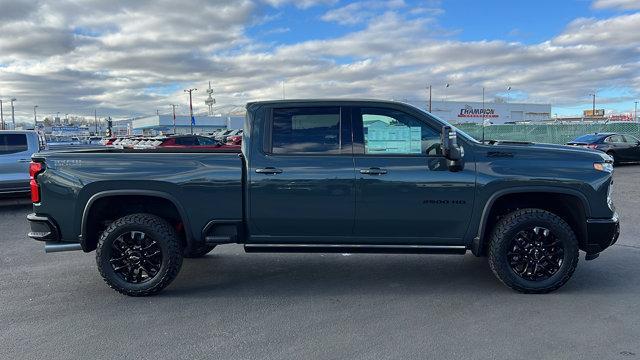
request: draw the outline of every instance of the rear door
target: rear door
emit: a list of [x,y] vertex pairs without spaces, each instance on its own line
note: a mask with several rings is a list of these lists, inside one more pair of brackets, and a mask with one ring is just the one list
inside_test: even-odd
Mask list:
[[353,231],[355,192],[355,175],[352,155],[351,122],[350,116],[339,106],[322,106],[311,104],[266,109],[264,127],[259,134],[265,137],[259,149],[253,149],[249,170],[249,213],[251,242],[312,243],[332,243],[348,241]]
[[[439,123],[418,114],[410,114],[400,109],[363,107],[353,109],[354,139],[354,160],[356,172],[356,216],[354,235],[365,238],[371,242],[397,244],[461,245],[472,214],[476,175],[473,157],[469,146],[464,157],[465,166],[461,172],[449,172],[446,159],[442,156]],[[464,148],[464,141],[459,138],[459,142]]]
[[[31,153],[29,150],[27,134],[0,133],[0,192],[24,191],[29,189],[28,183],[29,181],[28,169]],[[37,148],[37,144],[33,145]]]
[[629,135],[623,135],[624,138],[627,146],[628,152],[628,160],[633,161],[640,161],[640,140],[639,140],[633,136]]

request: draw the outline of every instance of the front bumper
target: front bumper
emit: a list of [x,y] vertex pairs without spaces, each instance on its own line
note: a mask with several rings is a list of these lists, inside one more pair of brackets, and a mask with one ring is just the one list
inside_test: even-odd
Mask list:
[[587,219],[587,240],[583,250],[587,252],[587,254],[596,254],[602,251],[616,242],[620,233],[620,226],[617,213],[614,213],[613,217],[609,219]]

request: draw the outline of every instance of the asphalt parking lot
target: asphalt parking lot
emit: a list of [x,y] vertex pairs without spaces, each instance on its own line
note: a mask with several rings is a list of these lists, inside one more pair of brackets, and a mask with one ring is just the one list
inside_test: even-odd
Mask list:
[[393,255],[244,254],[241,246],[224,246],[202,259],[186,260],[178,277],[161,295],[148,298],[128,298],[109,289],[99,277],[93,255],[79,252],[44,254],[42,244],[26,238],[28,205],[16,199],[3,201],[0,210],[0,357],[8,359],[130,358],[303,359],[457,359],[461,358],[640,359],[640,181],[640,165],[616,167],[614,196],[623,227],[619,242],[595,260],[587,263],[582,255],[577,271],[569,283],[555,293],[544,295],[521,295],[498,283],[484,259],[467,256]]

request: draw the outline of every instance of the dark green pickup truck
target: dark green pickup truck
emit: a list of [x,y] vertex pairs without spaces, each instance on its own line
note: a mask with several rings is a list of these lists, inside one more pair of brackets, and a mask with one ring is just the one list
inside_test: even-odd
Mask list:
[[203,256],[219,244],[240,243],[249,252],[431,253],[472,253],[477,256],[487,256],[492,270],[503,283],[520,292],[545,293],[561,287],[575,271],[581,249],[589,261],[617,240],[620,225],[611,200],[613,163],[608,155],[596,151],[562,146],[488,141],[483,144],[419,108],[396,102],[357,100],[291,100],[248,103],[242,152],[106,149],[33,154],[31,169],[34,212],[28,216],[31,226],[30,237],[45,242],[46,251],[95,250],[98,268],[105,281],[118,292],[134,296],[157,294],[175,278],[184,258]]

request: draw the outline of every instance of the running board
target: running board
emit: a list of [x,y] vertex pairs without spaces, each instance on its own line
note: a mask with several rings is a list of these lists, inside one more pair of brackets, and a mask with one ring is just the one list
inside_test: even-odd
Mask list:
[[341,244],[337,245],[327,244],[245,244],[244,247],[246,253],[381,253],[404,254],[465,254],[467,249],[465,246],[416,245],[363,245]]

